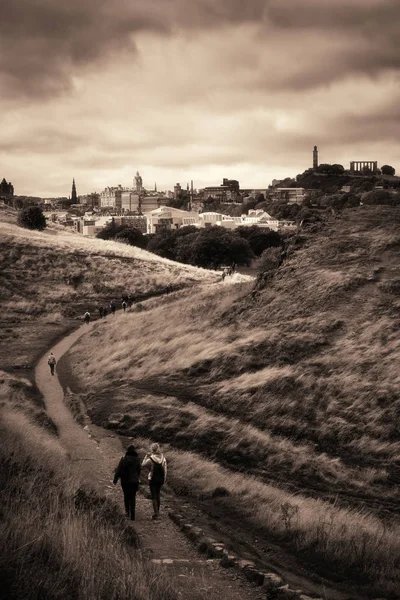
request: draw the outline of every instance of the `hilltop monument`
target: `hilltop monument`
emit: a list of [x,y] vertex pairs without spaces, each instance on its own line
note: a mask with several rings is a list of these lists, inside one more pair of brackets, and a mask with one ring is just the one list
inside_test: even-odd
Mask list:
[[313,168],[314,170],[318,168],[318,149],[316,145],[314,146],[313,155]]

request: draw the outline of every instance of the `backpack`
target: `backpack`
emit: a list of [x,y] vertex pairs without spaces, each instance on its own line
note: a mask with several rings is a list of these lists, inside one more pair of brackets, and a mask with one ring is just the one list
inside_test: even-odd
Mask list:
[[153,466],[152,473],[151,482],[161,484],[163,484],[165,478],[164,469],[163,465],[151,459]]

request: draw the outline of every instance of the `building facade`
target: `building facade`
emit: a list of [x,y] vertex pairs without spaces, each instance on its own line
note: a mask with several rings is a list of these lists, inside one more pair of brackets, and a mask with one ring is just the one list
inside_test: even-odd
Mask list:
[[282,200],[286,201],[290,204],[295,204],[293,203],[301,204],[306,197],[306,193],[304,188],[281,188],[270,188],[267,193],[269,198],[277,201]]
[[188,223],[186,219],[194,219],[198,220],[198,213],[191,213],[187,211],[166,206],[161,206],[158,208],[146,213],[147,223],[147,233],[152,234],[167,230],[175,230],[188,224],[196,224],[193,222]]
[[204,199],[211,198],[219,201],[223,203],[229,203],[238,201],[240,198],[240,188],[238,180],[230,180],[226,178],[223,178],[223,183],[219,186],[208,186],[202,190],[202,194]]

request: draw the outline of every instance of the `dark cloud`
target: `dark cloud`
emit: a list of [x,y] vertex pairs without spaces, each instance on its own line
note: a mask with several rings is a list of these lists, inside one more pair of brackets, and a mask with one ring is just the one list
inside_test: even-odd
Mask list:
[[[173,35],[177,32],[190,30],[205,31],[220,28],[222,36],[226,27],[249,24],[258,26],[264,39],[263,51],[268,51],[268,40],[282,32],[292,32],[297,46],[292,59],[299,64],[299,72],[291,77],[278,77],[274,85],[294,88],[313,87],[355,72],[374,74],[383,69],[400,69],[400,37],[397,30],[399,8],[397,0],[284,0],[198,0],[191,2],[184,0],[70,0],[3,0],[1,14],[0,65],[0,81],[4,94],[34,97],[50,96],[65,92],[73,87],[73,76],[119,52],[135,53],[135,35],[144,31]],[[318,32],[322,52],[325,44],[324,36],[338,35],[336,51],[325,66],[323,52],[320,60],[308,38],[311,32]],[[302,77],[302,62],[308,63],[311,57],[315,68],[306,68]],[[341,36],[345,36],[347,53],[340,51]],[[277,69],[281,59],[277,56]],[[355,43],[348,44],[349,39]]]
[[148,29],[163,32],[166,28],[162,16],[151,12],[152,1],[147,3],[147,12],[142,9],[143,4],[118,0],[111,3],[107,0],[28,0],[5,0],[2,4],[1,15],[0,62],[0,73],[3,79],[3,90],[11,94],[16,92],[35,96],[50,95],[69,89],[72,83],[72,75],[78,69],[86,66],[114,52],[125,50],[136,51],[132,34]]

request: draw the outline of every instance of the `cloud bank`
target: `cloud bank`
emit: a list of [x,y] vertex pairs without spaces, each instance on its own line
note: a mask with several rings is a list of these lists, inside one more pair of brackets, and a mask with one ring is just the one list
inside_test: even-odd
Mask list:
[[1,132],[0,151],[4,173],[22,193],[56,194],[69,192],[70,179],[75,176],[82,192],[120,183],[128,186],[137,167],[145,171],[145,177],[170,187],[177,180],[197,179],[199,185],[217,183],[225,176],[236,176],[246,187],[267,185],[274,176],[294,175],[309,166],[312,146],[318,144],[325,162],[347,162],[352,159],[372,159],[400,166],[399,135],[399,96],[400,42],[397,25],[400,9],[396,0],[248,0],[195,0],[189,4],[183,0],[112,1],[98,0],[3,0],[0,45]]

